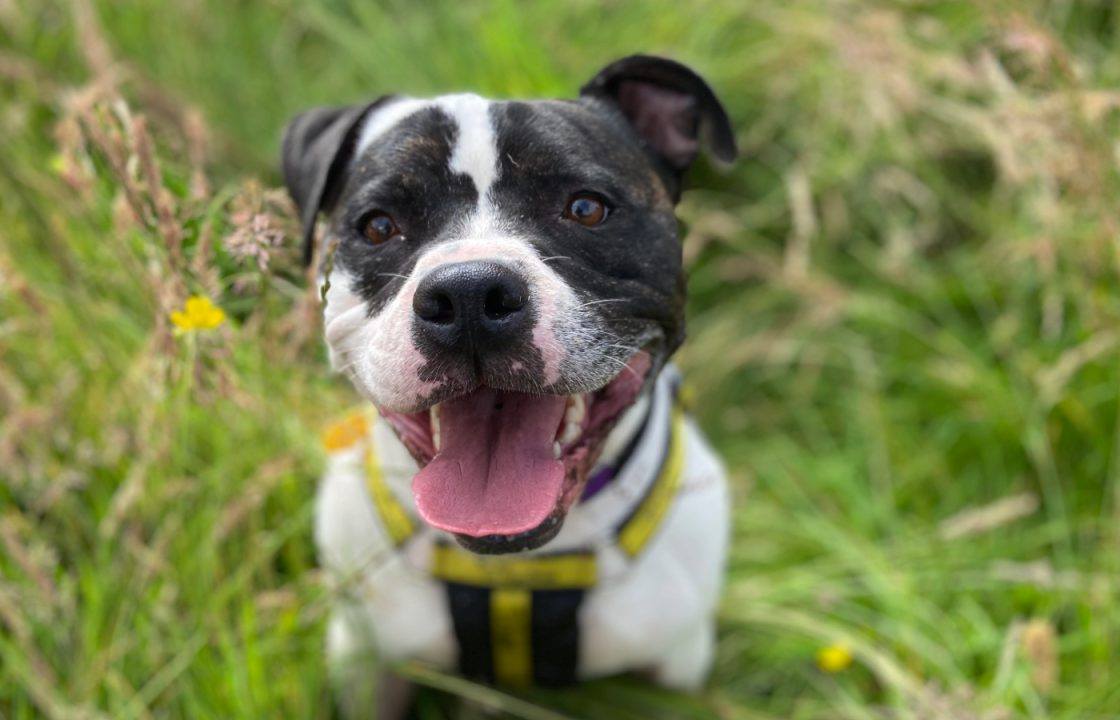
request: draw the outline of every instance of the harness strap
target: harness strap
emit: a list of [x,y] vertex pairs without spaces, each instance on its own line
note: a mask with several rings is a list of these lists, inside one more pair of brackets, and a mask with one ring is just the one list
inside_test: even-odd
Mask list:
[[488,588],[503,587],[546,590],[561,589],[586,589],[595,585],[597,578],[596,555],[591,552],[577,552],[527,557],[489,556],[473,554],[443,541],[434,546],[430,571],[433,576],[448,581]]
[[621,526],[618,532],[618,543],[621,549],[632,558],[638,556],[653,536],[663,520],[680,486],[684,460],[683,437],[684,413],[678,403],[673,405],[669,428],[669,436],[665,453],[658,476],[632,514]]
[[586,551],[526,557],[479,556],[440,540],[433,547],[430,574],[446,583],[453,624],[460,652],[459,667],[464,675],[510,687],[525,687],[533,683],[555,686],[574,683],[578,657],[578,613],[585,591],[597,582],[597,559],[594,552]]
[[576,681],[579,655],[579,611],[586,593],[585,588],[541,590],[515,586],[487,587],[444,581],[459,655],[458,660],[459,671],[466,677],[510,687],[570,685]]
[[380,466],[377,461],[372,439],[368,438],[364,458],[367,488],[394,546],[400,547],[415,534],[416,527],[408,512],[397,499],[385,481]]

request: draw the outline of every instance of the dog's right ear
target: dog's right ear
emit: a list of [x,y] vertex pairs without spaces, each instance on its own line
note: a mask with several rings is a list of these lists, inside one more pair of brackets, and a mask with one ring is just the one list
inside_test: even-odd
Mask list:
[[308,265],[313,260],[315,227],[318,213],[330,211],[342,188],[346,167],[352,157],[362,121],[378,106],[389,100],[391,96],[385,96],[369,104],[343,107],[321,107],[308,110],[296,116],[287,124],[282,143],[282,168],[285,184],[298,209],[302,225],[304,265]]

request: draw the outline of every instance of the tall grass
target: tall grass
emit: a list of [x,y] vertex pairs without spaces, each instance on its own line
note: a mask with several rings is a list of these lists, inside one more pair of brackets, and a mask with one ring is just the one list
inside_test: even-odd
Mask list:
[[[478,717],[483,706],[522,718],[1102,718],[1120,716],[1120,512],[1117,508],[1120,312],[1117,254],[1120,138],[1120,14],[1110,2],[913,1],[487,2],[116,2],[0,1],[0,718],[329,717],[330,700],[320,641],[331,592],[314,569],[309,506],[321,461],[317,432],[356,398],[325,369],[313,293],[296,261],[294,219],[277,185],[274,157],[282,123],[301,108],[401,91],[421,94],[468,89],[499,96],[569,95],[606,60],[640,49],[690,61],[718,88],[735,120],[744,159],[727,174],[702,164],[681,209],[691,291],[690,340],[679,358],[694,387],[698,415],[730,464],[738,505],[717,665],[708,690],[690,699],[623,678],[564,693],[534,692],[515,698],[413,666],[402,670],[447,694],[424,695],[423,717]],[[169,318],[191,294],[212,298],[228,315],[220,328],[177,333]],[[830,646],[852,652],[854,665],[832,674],[817,667],[817,651]]]

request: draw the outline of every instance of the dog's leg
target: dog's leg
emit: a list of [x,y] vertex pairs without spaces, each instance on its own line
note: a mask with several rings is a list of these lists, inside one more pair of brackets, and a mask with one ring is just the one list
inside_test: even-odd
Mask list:
[[709,673],[714,656],[715,644],[715,631],[714,622],[706,621],[687,634],[682,636],[673,649],[652,672],[653,680],[664,687],[684,691],[697,691],[702,687]]

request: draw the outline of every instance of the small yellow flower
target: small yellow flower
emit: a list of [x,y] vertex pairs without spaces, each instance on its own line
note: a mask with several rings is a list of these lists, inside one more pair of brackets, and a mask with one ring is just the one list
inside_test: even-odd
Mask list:
[[62,176],[66,174],[70,168],[70,164],[67,159],[66,156],[61,153],[56,153],[51,156],[48,162],[49,168],[57,175]]
[[819,668],[823,671],[829,673],[839,673],[850,667],[853,662],[853,654],[849,647],[841,643],[835,643],[817,650],[816,661]]
[[221,308],[214,305],[209,298],[202,296],[192,296],[186,300],[183,310],[173,311],[170,315],[170,319],[179,332],[187,332],[214,329],[223,323],[225,319],[225,313]]

